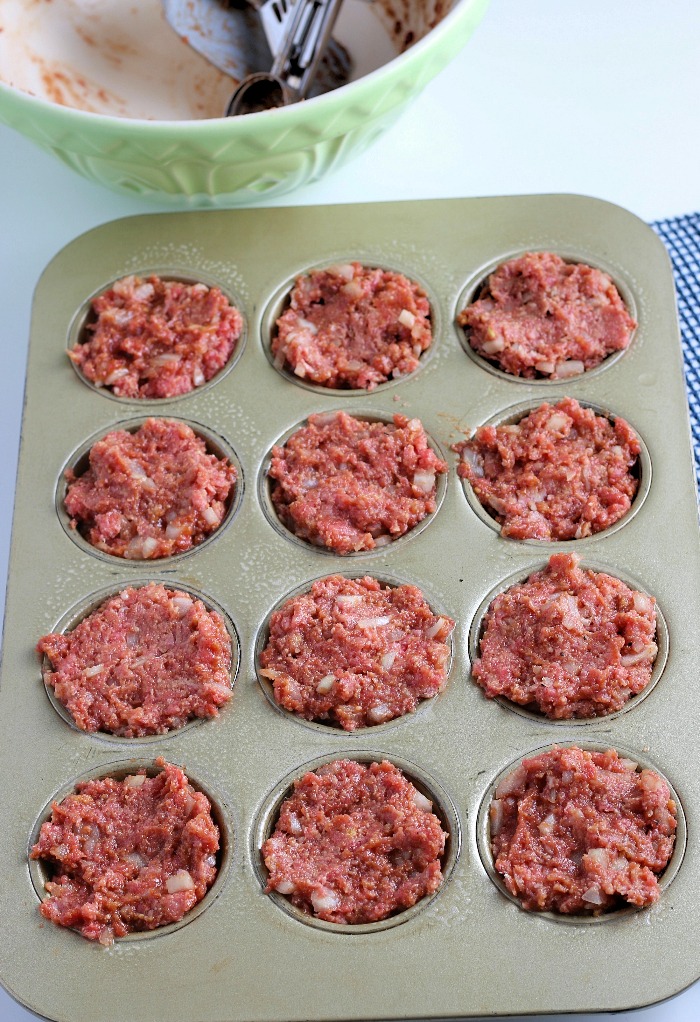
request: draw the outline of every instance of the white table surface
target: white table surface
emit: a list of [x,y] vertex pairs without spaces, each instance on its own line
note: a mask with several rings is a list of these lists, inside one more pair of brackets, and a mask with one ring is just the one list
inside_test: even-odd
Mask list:
[[[495,0],[468,47],[429,87],[394,127],[365,154],[330,177],[273,203],[283,205],[554,192],[580,193],[611,200],[649,221],[700,210],[700,5],[696,0],[566,3],[559,0]],[[79,177],[17,134],[0,125],[0,343],[5,367],[0,379],[0,579],[6,578],[32,292],[45,265],[62,246],[84,231],[115,218],[165,209],[156,202],[115,195]],[[700,983],[669,1002],[625,1015],[632,1022],[696,1022],[700,1017]],[[26,1022],[33,1017],[0,989],[0,1022]],[[4,591],[0,589],[0,612],[4,606]],[[588,1020],[610,1017],[590,1014]]]

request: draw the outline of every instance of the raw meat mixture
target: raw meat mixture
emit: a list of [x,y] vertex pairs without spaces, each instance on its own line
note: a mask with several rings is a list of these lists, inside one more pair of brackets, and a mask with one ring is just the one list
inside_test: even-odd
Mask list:
[[618,711],[630,697],[642,691],[650,680],[657,651],[655,599],[635,591],[616,578],[579,567],[579,558],[569,554],[554,554],[546,568],[496,597],[487,612],[479,656],[471,671],[488,696],[503,696],[519,704],[535,707],[551,718],[592,717]]
[[187,593],[154,583],[138,588],[128,588],[103,603],[68,634],[48,634],[39,641],[37,650],[48,657],[51,667],[45,673],[46,683],[54,688],[57,698],[67,707],[78,727],[89,732],[101,731],[130,738],[163,733],[181,727],[191,718],[217,716],[218,708],[231,698],[231,641],[221,616]]
[[53,805],[51,819],[44,823],[30,857],[44,860],[54,873],[45,886],[49,896],[40,906],[41,915],[57,924],[77,929],[85,937],[107,944],[133,931],[150,930],[178,921],[203,898],[216,876],[220,833],[211,816],[211,806],[205,795],[194,789],[181,769],[158,760],[162,770],[153,778],[140,771],[120,781],[108,777],[78,784],[76,793]]
[[243,318],[218,288],[171,280],[166,282],[153,275],[145,280],[132,275],[118,281],[108,290],[92,301],[91,309],[95,318],[85,326],[90,336],[84,343],[77,343],[68,355],[85,376],[96,385],[109,388],[119,397],[157,399],[185,394],[209,380],[227,363],[241,334]]
[[496,867],[508,889],[526,909],[582,914],[597,914],[629,904],[645,907],[659,898],[658,878],[672,856],[677,812],[667,783],[651,769],[638,770],[635,762],[619,758],[615,751],[589,752],[573,747],[557,748],[527,759],[497,787],[490,811],[492,849]]
[[472,438],[455,445],[454,449],[461,454],[458,475],[468,480],[479,500],[500,525],[502,534],[517,539],[568,540],[581,538],[602,531],[616,522],[629,510],[639,482],[633,472],[641,447],[631,427],[620,416],[613,421],[581,406],[574,398],[564,398],[554,406],[545,403],[514,425],[484,426],[476,430]]
[[122,430],[110,433],[94,444],[89,453],[89,469],[78,478],[69,470],[65,505],[73,525],[96,548],[126,559],[148,559],[165,557],[190,549],[218,528],[224,517],[236,478],[236,469],[225,460],[207,453],[205,443],[184,423],[169,420],[149,419],[134,433]]
[[432,809],[432,803],[409,782],[399,769],[387,762],[364,764],[348,760],[338,760],[305,775],[295,783],[294,792],[282,805],[274,833],[263,845],[262,852],[269,875],[267,890],[282,893],[300,910],[329,922],[359,924],[381,920],[412,905],[442,885],[441,860],[447,837]]
[[547,252],[528,253],[503,264],[490,276],[479,298],[459,314],[458,323],[466,328],[469,342],[475,351],[512,375],[533,378],[539,376],[561,379],[577,375],[596,366],[611,353],[626,348],[636,324],[628,312],[617,289],[607,274],[584,264],[567,263],[558,256]]
[[341,554],[372,549],[404,534],[436,508],[436,476],[447,471],[447,466],[431,449],[420,420],[395,414],[392,424],[359,420],[342,411],[308,416],[308,424],[295,432],[282,447],[273,447],[269,474],[272,480],[271,498],[281,520],[297,536]]
[[272,341],[272,350],[277,365],[284,365],[300,378],[328,387],[360,389],[371,389],[391,378],[402,377],[418,369],[420,356],[433,342],[428,299],[421,288],[401,274],[377,268],[368,268],[354,262],[314,271],[298,278],[291,294],[291,305],[276,322],[277,332]]
[[434,696],[444,688],[449,651],[447,640],[455,624],[448,618],[434,616],[419,589],[413,585],[385,586],[370,576],[354,580],[335,575],[316,581],[308,592],[291,599],[270,617],[270,638],[260,658],[263,676],[272,681],[276,700],[286,709],[308,720],[333,720],[346,730],[378,724],[414,711],[419,700]]

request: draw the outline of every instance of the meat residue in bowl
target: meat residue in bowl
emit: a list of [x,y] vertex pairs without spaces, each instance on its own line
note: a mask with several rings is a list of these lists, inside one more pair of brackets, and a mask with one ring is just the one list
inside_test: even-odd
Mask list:
[[[0,82],[53,103],[99,114],[138,119],[183,120],[221,117],[237,81],[221,72],[178,36],[166,21],[160,0],[145,0],[125,6],[112,0],[0,0]],[[442,0],[344,0],[333,35],[350,52],[353,62],[352,79],[360,78],[387,63],[428,32],[445,13]]]

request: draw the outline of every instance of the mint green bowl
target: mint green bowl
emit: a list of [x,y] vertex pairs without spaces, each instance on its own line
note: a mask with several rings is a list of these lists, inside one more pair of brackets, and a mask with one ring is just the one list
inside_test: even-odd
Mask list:
[[0,83],[0,120],[23,134],[82,175],[116,191],[156,198],[178,209],[244,205],[289,192],[303,184],[315,181],[363,150],[399,117],[404,108],[449,61],[464,47],[485,12],[489,0],[459,0],[444,18],[412,47],[372,72],[330,93],[288,107],[235,118],[177,121],[131,119],[90,113],[52,103]]

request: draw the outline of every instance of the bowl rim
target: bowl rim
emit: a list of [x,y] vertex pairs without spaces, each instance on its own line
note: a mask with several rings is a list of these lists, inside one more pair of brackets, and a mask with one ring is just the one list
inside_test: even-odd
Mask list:
[[235,119],[223,116],[211,118],[170,120],[122,117],[109,114],[101,114],[55,103],[0,81],[0,100],[5,94],[19,108],[49,111],[62,122],[76,125],[90,125],[91,129],[111,134],[115,129],[122,137],[126,134],[137,136],[148,134],[153,137],[203,135],[211,133],[222,138],[228,137],[232,121],[238,125],[241,135],[255,134],[259,139],[260,127],[275,129],[282,126],[288,130],[306,122],[306,109],[311,105],[314,111],[339,112],[345,107],[345,97],[350,89],[356,100],[360,100],[365,93],[374,93],[376,84],[382,79],[393,75],[399,62],[406,73],[423,57],[425,51],[431,50],[446,38],[452,36],[454,51],[448,60],[458,52],[462,44],[462,38],[454,34],[455,26],[464,21],[473,23],[472,29],[476,28],[491,0],[456,0],[453,7],[437,25],[407,50],[367,74],[332,91],[286,107],[262,111]]

